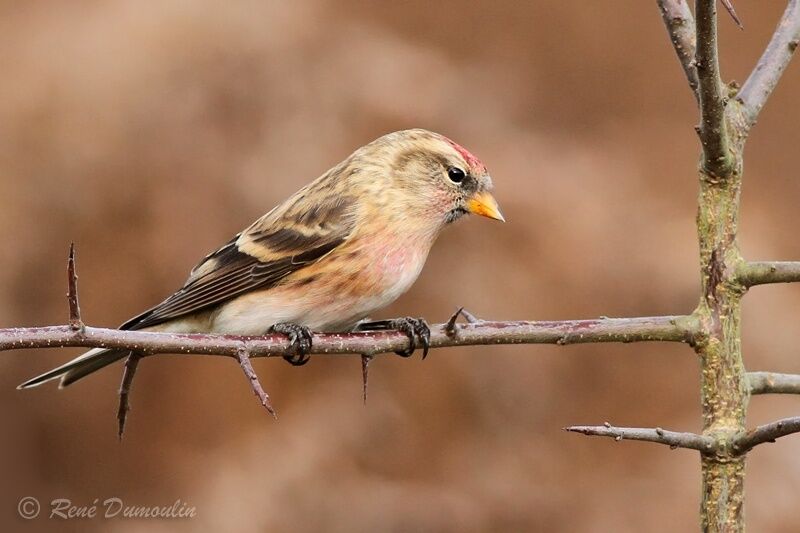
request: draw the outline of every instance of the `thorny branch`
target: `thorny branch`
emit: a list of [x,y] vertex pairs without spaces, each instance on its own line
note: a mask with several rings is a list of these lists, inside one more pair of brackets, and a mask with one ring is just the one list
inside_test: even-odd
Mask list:
[[[604,342],[631,342],[664,341],[692,343],[700,325],[690,315],[551,321],[495,321],[479,320],[467,313],[468,320],[475,320],[466,324],[437,324],[431,326],[431,348],[477,345],[508,344],[552,344],[563,345]],[[279,334],[269,334],[262,336],[240,336],[209,334],[182,334],[120,330],[86,326],[78,331],[69,326],[45,326],[39,327],[0,329],[0,351],[21,349],[70,347],[129,349],[147,355],[162,353],[236,356],[244,344],[250,357],[283,356],[291,345],[286,337]],[[313,334],[311,354],[346,354],[373,355],[406,349],[409,345],[409,338],[402,332],[358,332]]]
[[[475,324],[458,324],[452,337],[445,330],[446,324],[431,325],[431,348],[480,345],[517,344],[552,344],[563,345],[608,342],[622,343],[660,341],[692,343],[697,325],[692,316],[656,316],[658,317],[609,318],[556,321],[485,321]],[[283,335],[271,334],[263,336],[241,336],[210,334],[181,334],[119,330],[86,326],[83,331],[75,332],[67,325],[0,329],[0,351],[22,349],[72,347],[128,349],[139,351],[146,355],[161,354],[186,354],[236,356],[238,350],[244,343],[251,357],[283,356],[290,347],[289,341]],[[394,352],[408,348],[408,337],[403,333],[389,331],[383,332],[322,333],[312,335],[313,346],[310,354],[338,355],[342,354],[371,355]]]
[[[283,335],[273,334],[257,337],[208,334],[180,334],[134,331],[90,327],[83,324],[77,305],[77,278],[73,248],[71,246],[68,265],[70,325],[0,329],[0,351],[19,349],[71,347],[127,349],[131,352],[126,362],[121,383],[118,412],[119,434],[121,439],[129,408],[130,389],[140,358],[161,353],[235,356],[263,406],[275,417],[275,412],[250,362],[250,357],[283,356],[290,347],[290,341]],[[700,324],[690,316],[672,316],[555,321],[547,322],[516,321],[502,322],[480,320],[461,307],[447,323],[431,326],[430,347],[441,347],[498,344],[552,344],[563,345],[596,342],[631,342],[664,341],[693,343]],[[357,332],[313,335],[311,354],[359,354],[362,360],[363,396],[366,403],[369,360],[377,354],[400,351],[409,347],[409,339],[404,332]],[[458,316],[464,316],[468,324],[457,324]]]
[[774,89],[792,57],[800,41],[800,0],[789,0],[788,4],[769,43],[754,69],[738,93],[736,98],[742,103],[747,122],[748,128],[754,125],[761,110]]
[[648,428],[616,427],[607,422],[601,426],[572,426],[564,428],[565,431],[579,433],[590,436],[601,436],[613,438],[617,441],[626,440],[634,440],[651,442],[668,445],[671,449],[680,448],[692,449],[707,453],[715,449],[715,441],[710,437],[692,433],[677,432],[664,430],[660,428]]

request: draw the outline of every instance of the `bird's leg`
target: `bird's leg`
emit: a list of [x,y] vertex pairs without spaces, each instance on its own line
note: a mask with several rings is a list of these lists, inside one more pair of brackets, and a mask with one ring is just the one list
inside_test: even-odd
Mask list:
[[423,348],[423,359],[427,356],[430,346],[430,329],[426,321],[422,318],[407,317],[358,323],[356,327],[355,331],[375,331],[396,330],[405,333],[409,340],[409,347],[405,350],[394,352],[403,357],[408,357],[412,355],[417,347],[417,338],[419,338]]
[[312,334],[309,328],[292,323],[278,323],[269,328],[268,333],[278,333],[286,335],[290,341],[290,348],[286,351],[290,354],[283,356],[285,360],[294,366],[301,366],[307,363],[311,357],[308,354],[312,346]]

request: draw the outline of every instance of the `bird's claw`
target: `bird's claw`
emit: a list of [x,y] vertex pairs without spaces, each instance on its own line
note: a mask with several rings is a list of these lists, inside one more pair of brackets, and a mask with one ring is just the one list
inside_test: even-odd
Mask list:
[[426,359],[430,346],[430,329],[426,321],[422,318],[406,317],[393,319],[360,323],[357,327],[357,331],[369,331],[396,330],[405,333],[409,340],[409,344],[408,348],[394,352],[403,357],[410,357],[416,350],[418,346],[418,339],[422,346],[423,350],[422,358]]
[[292,323],[279,323],[272,326],[268,331],[270,333],[277,333],[286,335],[290,341],[290,346],[284,358],[289,363],[294,366],[301,366],[307,363],[310,359],[309,353],[312,347],[312,334],[309,328]]

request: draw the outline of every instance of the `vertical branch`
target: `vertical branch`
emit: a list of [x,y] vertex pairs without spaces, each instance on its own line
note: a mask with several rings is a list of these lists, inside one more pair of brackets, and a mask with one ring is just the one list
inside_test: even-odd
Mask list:
[[697,223],[701,271],[702,295],[696,313],[702,324],[703,334],[695,345],[701,364],[701,396],[704,436],[714,439],[718,444],[714,453],[703,453],[701,463],[703,486],[701,508],[701,521],[704,532],[743,532],[744,469],[745,457],[733,455],[729,445],[745,428],[745,416],[750,393],[741,351],[740,307],[744,289],[737,277],[737,266],[742,263],[737,242],[741,180],[741,157],[745,136],[738,121],[731,120],[726,110],[728,100],[727,89],[721,81],[718,54],[716,0],[696,0],[697,61],[701,118],[699,131],[703,152],[699,173],[700,183]]
[[703,149],[703,157],[702,168],[705,173],[715,178],[726,179],[734,170],[734,160],[731,153],[725,114],[725,108],[728,100],[727,91],[721,80],[718,54],[717,33],[716,0],[696,0],[695,8],[696,22],[696,66],[698,74],[701,115],[699,134]]
[[705,455],[701,458],[703,488],[701,514],[701,531],[706,532],[732,533],[744,531],[744,518],[743,514],[744,496],[744,475],[745,461],[743,457],[722,461],[717,456]]

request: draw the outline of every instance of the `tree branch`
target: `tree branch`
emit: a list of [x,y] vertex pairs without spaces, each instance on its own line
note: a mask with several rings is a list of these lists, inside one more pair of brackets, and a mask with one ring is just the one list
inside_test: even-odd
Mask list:
[[774,442],[778,438],[795,433],[800,432],[800,417],[793,417],[789,418],[785,418],[769,424],[763,425],[742,434],[732,442],[732,450],[739,455],[743,455],[756,446],[768,442]]
[[747,376],[750,393],[751,395],[768,394],[800,394],[800,375],[769,372],[748,372]]
[[754,125],[761,110],[780,79],[800,41],[800,0],[790,0],[767,47],[750,75],[737,95],[737,100],[741,101],[748,128]]
[[[549,321],[512,321],[506,322],[482,321],[472,324],[456,324],[451,335],[446,332],[447,324],[431,325],[431,348],[474,345],[518,344],[555,344],[560,345],[605,342],[631,342],[664,341],[692,343],[700,326],[692,316],[659,316],[661,317],[607,318],[584,320]],[[180,334],[134,331],[89,327],[76,331],[67,325],[39,327],[0,329],[0,351],[20,349],[70,347],[127,349],[149,355],[159,353],[221,355],[236,357],[239,350],[244,346],[250,357],[283,356],[290,345],[285,336],[274,333],[258,337],[209,334]],[[313,334],[311,354],[346,354],[373,355],[407,349],[410,341],[404,333],[389,331],[322,334]]]
[[658,428],[651,429],[647,428],[615,427],[607,422],[601,426],[574,426],[563,428],[565,431],[579,433],[590,436],[601,436],[614,438],[617,442],[625,439],[652,442],[667,445],[672,449],[679,448],[693,449],[706,453],[714,451],[716,445],[714,440],[710,437],[692,433],[668,431]]
[[746,287],[751,287],[756,285],[780,283],[800,282],[800,262],[790,262],[775,261],[773,262],[751,262],[743,263],[737,270],[737,277],[740,283]]
[[718,55],[717,36],[716,0],[696,0],[695,6],[696,24],[696,65],[699,83],[699,98],[701,113],[699,133],[704,155],[702,166],[703,172],[712,176],[723,179],[730,175],[734,168],[734,159],[730,149],[730,143],[725,115],[727,99],[726,90],[721,80]]
[[657,0],[658,5],[671,42],[684,72],[695,99],[699,101],[699,80],[695,61],[696,45],[695,22],[686,0]]

